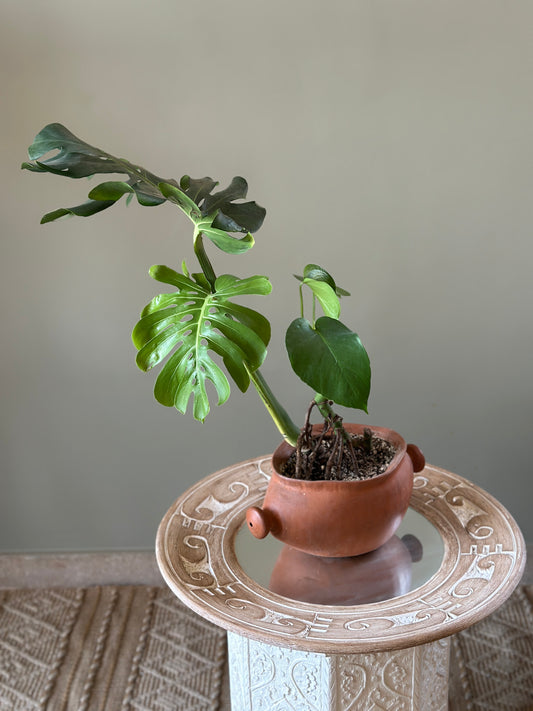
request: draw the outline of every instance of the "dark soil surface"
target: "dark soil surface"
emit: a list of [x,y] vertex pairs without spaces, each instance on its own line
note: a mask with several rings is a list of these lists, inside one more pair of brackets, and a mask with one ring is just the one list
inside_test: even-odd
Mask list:
[[384,472],[387,468],[395,453],[395,448],[388,442],[376,436],[369,437],[351,435],[351,439],[357,464],[353,465],[353,456],[348,443],[342,443],[342,454],[338,451],[332,453],[333,443],[332,438],[324,438],[316,450],[317,438],[313,439],[312,446],[302,446],[299,455],[297,449],[290,457],[284,465],[282,473],[286,477],[308,480],[360,480],[374,477]]

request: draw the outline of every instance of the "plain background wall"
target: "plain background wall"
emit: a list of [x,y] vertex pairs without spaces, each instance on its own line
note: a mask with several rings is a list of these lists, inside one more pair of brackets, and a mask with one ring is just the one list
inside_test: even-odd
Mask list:
[[83,202],[91,184],[18,170],[34,135],[47,123],[58,120],[87,141],[169,177],[212,175],[224,185],[236,174],[249,180],[250,196],[269,210],[252,252],[232,258],[211,252],[220,272],[269,274],[275,290],[260,306],[273,322],[274,336],[264,373],[296,419],[313,394],[290,373],[283,346],[284,328],[298,313],[298,287],[292,276],[308,262],[322,263],[353,296],[343,302],[343,320],[360,334],[372,359],[373,381],[369,416],[352,412],[351,419],[392,427],[423,448],[429,462],[460,473],[498,497],[516,517],[529,541],[533,541],[531,518],[532,366],[532,138],[533,4],[527,0],[341,0],[240,0],[185,2],[178,0],[48,1],[44,3],[3,0],[0,6],[1,136],[1,349],[0,548],[6,550],[151,548],[158,522],[172,501],[197,479],[231,463],[271,451],[280,439],[255,393],[238,393],[202,425],[153,402],[153,378],[138,371],[129,335],[142,307],[159,289],[146,273],[151,264],[179,265],[185,255],[193,266],[189,222],[171,205],[150,209],[121,205],[87,220],[75,218],[40,227],[40,215],[54,208]]

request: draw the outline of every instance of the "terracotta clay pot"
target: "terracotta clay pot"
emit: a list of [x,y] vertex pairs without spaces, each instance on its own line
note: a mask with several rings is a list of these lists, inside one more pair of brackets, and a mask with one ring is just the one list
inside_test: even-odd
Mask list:
[[424,454],[414,445],[407,445],[399,434],[389,429],[365,425],[345,424],[345,429],[354,434],[363,434],[365,428],[369,428],[377,436],[389,441],[394,447],[396,452],[386,471],[371,479],[344,481],[307,481],[285,477],[279,473],[280,467],[295,449],[283,441],[272,457],[273,470],[262,508],[254,507],[247,510],[246,518],[249,529],[256,538],[263,538],[270,533],[287,545],[313,555],[332,557],[347,557],[364,554],[377,549],[393,536],[407,510],[413,486],[413,472],[421,471],[425,465]]

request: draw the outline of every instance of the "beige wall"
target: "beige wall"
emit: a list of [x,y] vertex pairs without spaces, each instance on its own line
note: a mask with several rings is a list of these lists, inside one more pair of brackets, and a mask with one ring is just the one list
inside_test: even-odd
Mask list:
[[170,503],[195,480],[232,462],[271,451],[279,438],[254,393],[238,395],[201,425],[152,402],[152,378],[137,371],[129,334],[140,310],[158,288],[146,275],[151,263],[177,264],[190,249],[189,224],[169,206],[152,210],[122,206],[88,220],[74,219],[40,227],[42,213],[85,197],[88,183],[22,173],[18,168],[35,133],[48,122],[59,121],[90,142],[130,158],[164,176],[211,175],[225,182],[238,173],[249,178],[251,197],[268,207],[268,217],[251,254],[221,261],[221,271],[270,274],[276,289],[264,306],[276,332],[264,372],[296,418],[311,394],[290,375],[282,345],[283,329],[297,313],[297,286],[291,275],[309,261],[323,263],[354,296],[343,304],[343,319],[360,334],[371,356],[374,376],[369,418],[356,413],[352,418],[394,427],[425,450],[428,460],[472,479],[506,503],[532,542],[530,460],[533,389],[532,364],[532,114],[533,6],[530,1],[318,0],[93,1],[49,0],[45,3],[2,0],[0,30],[2,106],[1,211],[2,409],[0,548],[6,550],[151,547],[158,521]]

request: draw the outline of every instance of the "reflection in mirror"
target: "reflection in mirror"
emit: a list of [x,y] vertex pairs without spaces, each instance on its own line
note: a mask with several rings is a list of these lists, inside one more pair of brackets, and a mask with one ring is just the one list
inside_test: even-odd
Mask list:
[[360,556],[349,558],[325,558],[313,556],[284,545],[272,537],[260,541],[247,535],[246,526],[238,532],[235,542],[235,549],[239,563],[246,574],[270,591],[287,598],[313,604],[349,606],[377,602],[403,595],[425,583],[440,567],[444,551],[443,543],[439,533],[425,518],[410,508],[396,535],[376,551]]
[[[359,556],[344,558],[331,558],[314,556],[287,546],[283,547],[272,572],[269,585],[271,591],[292,599],[311,603],[335,605],[355,605],[383,601],[409,592],[412,578],[412,559],[410,549],[396,534],[377,550]],[[409,541],[415,544],[412,549],[419,553],[422,545],[416,537],[410,536]]]

